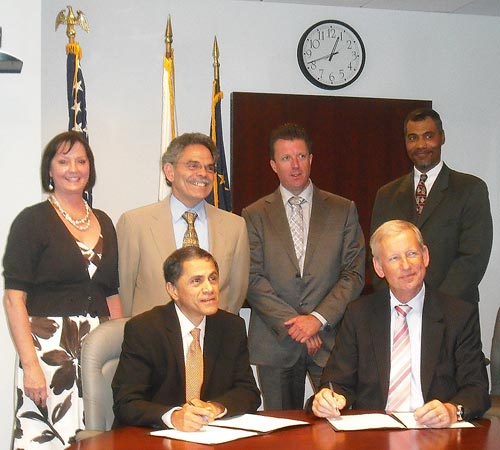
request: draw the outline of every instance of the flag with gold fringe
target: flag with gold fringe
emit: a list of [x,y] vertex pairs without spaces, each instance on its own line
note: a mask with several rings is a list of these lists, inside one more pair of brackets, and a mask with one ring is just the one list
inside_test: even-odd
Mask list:
[[[163,59],[162,102],[161,137],[161,146],[160,159],[170,143],[177,135],[176,123],[175,100],[174,54],[172,46],[173,38],[170,15],[167,22],[166,37],[166,52]],[[160,201],[167,195],[168,191],[162,164],[160,170],[158,197]]]
[[219,208],[230,212],[232,208],[232,202],[227,169],[224,146],[221,112],[221,102],[223,97],[223,93],[220,89],[219,70],[219,60],[218,62],[219,52],[217,40],[215,37],[213,50],[214,62],[214,76],[212,96],[212,103],[211,120],[210,135],[218,150],[218,159],[216,162],[216,172],[214,178],[213,190],[206,200],[213,205]]
[[[86,99],[86,95],[85,84],[80,63],[82,56],[82,50],[79,44],[75,39],[76,34],[75,25],[79,25],[84,31],[89,32],[89,24],[83,12],[78,9],[76,17],[74,14],[71,6],[68,6],[68,14],[66,14],[64,9],[60,11],[56,19],[56,30],[60,24],[66,25],[69,42],[66,46],[67,60],[67,90],[68,112],[69,116],[68,129],[82,133],[88,141]],[[83,194],[90,206],[92,206],[92,190],[90,189]]]

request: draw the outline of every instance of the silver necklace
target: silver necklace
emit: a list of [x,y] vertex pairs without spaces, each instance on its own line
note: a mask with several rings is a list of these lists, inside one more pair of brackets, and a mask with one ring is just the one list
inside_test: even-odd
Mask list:
[[87,202],[83,199],[85,205],[86,213],[84,217],[80,219],[76,220],[66,211],[62,207],[54,195],[50,195],[48,199],[53,204],[63,217],[77,229],[80,231],[85,231],[89,229],[91,223],[90,220],[90,208]]

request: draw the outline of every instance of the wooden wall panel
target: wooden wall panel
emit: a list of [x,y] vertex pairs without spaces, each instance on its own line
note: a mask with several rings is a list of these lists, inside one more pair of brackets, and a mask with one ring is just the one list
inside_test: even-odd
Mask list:
[[[408,113],[419,107],[433,107],[430,100],[408,100],[279,94],[244,93],[234,92],[231,96],[232,155],[231,160],[233,211],[240,215],[242,208],[277,188],[279,181],[269,165],[269,151],[268,140],[272,129],[286,122],[293,122],[303,125],[313,141],[313,159],[311,177],[315,185],[322,189],[338,194],[355,201],[366,242],[368,242],[371,213],[375,195],[380,186],[408,172],[412,166],[406,154],[403,133],[403,121]],[[365,292],[371,291],[371,282],[368,269]]]
[[356,202],[365,236],[368,237],[372,206],[377,189],[387,182],[409,171],[412,165],[406,155],[402,128],[404,119],[409,112],[420,107],[432,107],[432,101],[275,94],[245,93],[234,92],[231,97],[232,155],[232,180],[233,210],[239,215],[243,207],[276,189],[278,185],[278,179],[270,167],[268,141],[271,130],[286,122],[300,123],[307,131],[313,142],[313,160],[311,178],[319,188],[344,196]]

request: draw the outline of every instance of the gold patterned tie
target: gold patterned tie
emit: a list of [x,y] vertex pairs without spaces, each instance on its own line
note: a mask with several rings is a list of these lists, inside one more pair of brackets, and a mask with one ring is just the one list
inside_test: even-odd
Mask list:
[[203,381],[203,357],[200,342],[200,328],[195,328],[190,332],[193,337],[193,341],[189,347],[187,352],[185,368],[186,382],[186,403],[194,399],[200,399],[201,388]]
[[187,223],[187,228],[183,238],[183,242],[182,246],[185,247],[191,246],[195,246],[199,247],[199,243],[198,238],[195,227],[194,228],[194,223],[197,217],[197,213],[186,211],[182,216]]

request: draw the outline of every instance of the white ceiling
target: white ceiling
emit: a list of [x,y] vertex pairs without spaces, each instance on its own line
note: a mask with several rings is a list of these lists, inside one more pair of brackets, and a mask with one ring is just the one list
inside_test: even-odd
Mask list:
[[351,7],[374,9],[403,10],[408,11],[436,12],[475,15],[496,16],[500,16],[500,0],[248,0],[251,1],[256,1],[282,3],[291,3],[311,5],[321,5]]

